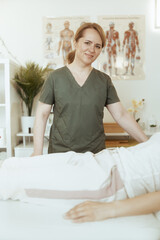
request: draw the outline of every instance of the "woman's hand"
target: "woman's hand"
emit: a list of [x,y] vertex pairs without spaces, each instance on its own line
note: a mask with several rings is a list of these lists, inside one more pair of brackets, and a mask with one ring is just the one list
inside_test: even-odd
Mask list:
[[71,220],[75,223],[80,223],[87,222],[104,220],[105,219],[114,217],[114,203],[98,202],[87,201],[77,205],[70,210],[65,214],[65,219],[67,219]]

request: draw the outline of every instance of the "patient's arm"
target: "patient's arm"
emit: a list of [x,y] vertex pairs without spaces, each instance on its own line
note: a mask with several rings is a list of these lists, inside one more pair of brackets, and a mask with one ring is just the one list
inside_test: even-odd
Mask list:
[[111,218],[126,216],[140,215],[152,213],[160,210],[160,191],[158,192],[153,192],[129,199],[122,200],[109,203],[99,202],[84,202],[76,206],[66,213],[65,218],[72,220],[73,220],[73,222],[79,223],[91,221],[98,221],[106,219]]

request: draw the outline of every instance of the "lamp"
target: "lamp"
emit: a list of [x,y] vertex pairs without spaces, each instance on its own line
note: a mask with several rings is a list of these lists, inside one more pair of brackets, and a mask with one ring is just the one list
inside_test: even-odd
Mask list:
[[160,28],[160,0],[155,0],[155,26],[156,28]]

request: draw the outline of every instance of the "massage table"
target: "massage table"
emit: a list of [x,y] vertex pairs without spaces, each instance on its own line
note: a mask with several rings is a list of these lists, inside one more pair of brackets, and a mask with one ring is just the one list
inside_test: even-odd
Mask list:
[[[23,198],[23,192],[20,191],[21,195],[17,195],[17,199],[22,199],[22,201],[5,200],[0,200],[0,240],[160,240],[160,220],[153,214],[117,218],[96,222],[80,223],[82,224],[73,223],[69,220],[64,219],[63,215],[74,206],[85,200],[85,199],[49,199],[43,197],[41,198],[35,197]],[[26,176],[27,181],[31,180],[31,185],[39,183],[40,180],[42,185],[45,183],[44,178],[47,184],[55,185],[52,189],[58,188],[62,184],[63,190],[69,180],[67,189],[73,184],[74,186],[74,181],[69,181],[70,173],[76,174],[76,190],[80,185],[80,189],[84,189],[83,184],[88,185],[88,188],[97,185],[96,181],[103,181],[103,172],[92,158],[92,154],[86,152],[84,159],[76,159],[74,162],[71,156],[75,154],[73,152],[65,153],[65,162],[68,161],[68,165],[61,166],[61,159],[57,159],[57,163],[60,168],[58,172],[56,172],[56,164],[51,170],[52,181],[46,180],[53,161],[51,154],[43,162],[43,155],[34,160],[36,171],[29,168],[29,178],[27,178],[28,174]],[[32,168],[33,166],[33,158],[17,160],[10,159],[5,165],[10,167],[8,168],[3,168],[3,172],[10,173],[14,173],[13,169],[11,172],[7,170],[12,166],[15,168],[15,175],[8,175],[9,183],[6,190],[4,186],[5,193],[7,189],[12,188],[12,184],[15,179],[15,183],[23,182],[26,169],[30,161]],[[147,157],[142,155],[143,150],[139,152],[138,149],[147,145],[145,154],[152,158],[155,153],[155,170],[157,170],[159,166],[159,141],[160,135],[156,134],[151,140],[136,147],[139,159],[138,160],[138,168],[140,165],[144,157],[145,169],[147,165]],[[108,176],[113,177],[114,173],[107,175],[106,171],[110,169],[114,163],[113,159],[106,156],[106,154],[110,154],[114,156],[114,152],[103,151],[98,154],[98,157],[107,158],[107,167],[104,176],[104,180]],[[129,157],[124,148],[116,150],[123,153],[125,150],[125,156],[122,155],[123,159],[130,159],[129,163],[132,167],[127,170],[132,170],[134,163],[132,157]],[[34,181],[36,179],[35,174],[42,169],[42,173],[39,174],[38,182]],[[16,166],[16,161],[19,162],[18,167],[22,164],[23,167],[20,172]],[[44,175],[45,170],[42,166],[47,166],[47,174]],[[93,171],[88,171],[89,166],[93,166]],[[78,182],[78,176],[76,173],[76,168],[80,173]],[[4,181],[2,174],[0,184]],[[87,167],[81,169],[78,165]],[[61,158],[61,154],[58,154],[57,158]],[[134,171],[133,174],[137,174],[139,171]],[[119,192],[123,193],[124,187]],[[85,177],[85,169],[88,170]],[[96,173],[96,179],[95,177],[94,166]],[[64,159],[64,155],[62,153],[62,159]],[[153,169],[153,160],[152,162],[152,171]],[[36,168],[38,167],[42,164],[41,168]],[[64,179],[64,173],[67,174]],[[159,181],[159,174],[158,176],[157,181]],[[9,199],[10,191],[7,199]],[[132,175],[129,172],[129,177]],[[61,180],[63,175],[63,182]],[[18,175],[18,181],[16,181]],[[67,160],[67,155],[69,159]]]
[[35,199],[30,203],[26,203],[18,201],[6,200],[8,201],[0,201],[0,240],[108,240],[160,240],[160,222],[153,214],[137,216],[116,218],[98,222],[93,222],[77,224],[63,218],[64,213],[76,204],[80,202],[80,200],[69,200]]

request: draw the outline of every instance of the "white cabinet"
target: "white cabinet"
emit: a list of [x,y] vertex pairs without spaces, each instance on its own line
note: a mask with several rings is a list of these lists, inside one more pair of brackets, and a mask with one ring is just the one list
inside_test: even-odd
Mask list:
[[0,58],[0,125],[1,133],[5,136],[1,136],[2,138],[5,137],[5,141],[1,141],[0,148],[0,152],[5,151],[7,156],[8,157],[12,156],[14,147],[17,145],[17,140],[16,135],[20,130],[20,123],[21,109],[19,97],[17,95],[16,91],[11,82],[12,79],[18,67],[18,65],[12,61],[8,59]]

